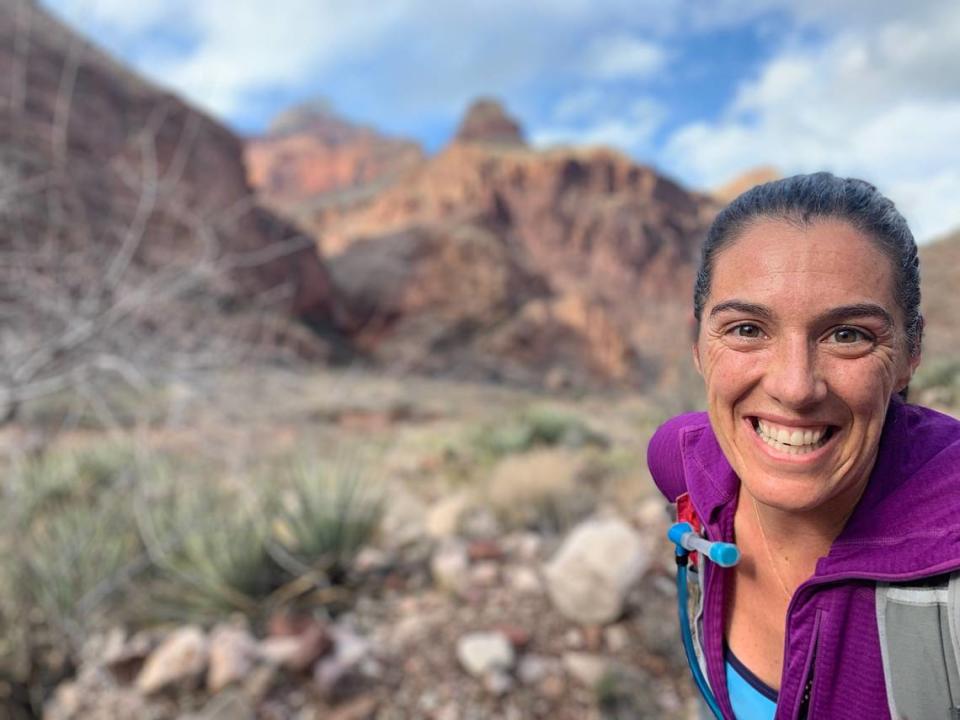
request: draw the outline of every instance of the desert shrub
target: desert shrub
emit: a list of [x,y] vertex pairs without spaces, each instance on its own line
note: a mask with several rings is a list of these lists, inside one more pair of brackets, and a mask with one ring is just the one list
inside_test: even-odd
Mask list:
[[596,446],[605,447],[608,443],[607,439],[601,434],[594,431],[578,417],[548,408],[535,407],[526,411],[514,420],[499,424],[485,426],[476,434],[474,444],[484,453],[495,458],[517,453],[522,453],[537,447],[558,447],[578,448],[586,446]]
[[132,447],[121,444],[110,444],[89,449],[68,451],[51,451],[27,461],[13,464],[4,472],[0,515],[0,674],[13,692],[42,698],[43,693],[67,673],[88,631],[117,604],[130,580],[147,566],[132,515],[130,484],[134,469]]
[[365,478],[362,462],[352,461],[339,463],[332,469],[322,462],[301,458],[292,465],[289,484],[282,502],[276,525],[278,538],[285,551],[302,566],[322,571],[334,580],[338,579],[351,564],[356,553],[369,541],[379,525],[383,509],[383,500],[381,491]]
[[140,554],[141,550],[131,512],[130,487],[136,465],[132,446],[112,443],[83,450],[50,452],[12,467],[5,489],[3,532],[10,550],[2,569],[13,577],[4,587],[15,591],[14,603],[23,603],[44,615],[50,622],[69,628],[82,628],[90,612],[112,593],[105,591]]
[[589,464],[582,454],[566,449],[540,449],[527,453],[509,456],[499,461],[492,471],[487,486],[487,499],[500,520],[508,527],[534,529],[542,532],[559,533],[570,528],[594,510],[596,502],[596,493],[586,477]]
[[207,620],[235,612],[256,615],[264,602],[287,578],[268,551],[269,511],[263,499],[252,495],[243,496],[216,483],[193,482],[188,478],[173,478],[166,476],[151,482],[152,497],[142,497],[138,507],[139,526],[158,574],[150,584],[146,611],[157,616],[185,621]]
[[159,572],[149,591],[149,607],[155,616],[197,621],[219,617],[238,611],[257,621],[277,607],[308,591],[338,583],[359,549],[369,541],[379,522],[381,507],[379,499],[362,480],[359,470],[327,472],[325,462],[289,461],[261,472],[260,482],[251,482],[244,492],[214,484],[199,485],[170,480],[158,484],[167,488],[161,496],[141,504],[140,515],[150,553]]

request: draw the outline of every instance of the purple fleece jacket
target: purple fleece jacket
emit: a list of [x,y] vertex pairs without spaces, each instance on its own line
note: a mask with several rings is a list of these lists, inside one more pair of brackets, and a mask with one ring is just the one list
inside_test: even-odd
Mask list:
[[[819,560],[814,574],[797,589],[788,607],[783,666],[776,720],[798,719],[805,684],[812,674],[813,681],[807,716],[812,719],[852,720],[889,718],[875,607],[875,581],[909,581],[960,569],[960,421],[929,409],[907,404],[896,398],[889,405],[876,462],[866,492],[827,555]],[[739,481],[722,452],[705,413],[690,413],[673,418],[658,429],[648,447],[648,464],[656,484],[670,502],[687,490],[710,540],[733,541],[734,516],[739,494]],[[726,719],[735,720],[727,694],[723,659],[724,607],[731,571],[707,562],[704,576],[703,640],[708,679]]]

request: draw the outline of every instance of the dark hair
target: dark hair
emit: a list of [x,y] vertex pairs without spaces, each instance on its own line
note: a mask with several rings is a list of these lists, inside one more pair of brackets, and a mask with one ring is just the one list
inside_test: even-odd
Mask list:
[[827,218],[845,221],[870,238],[890,260],[894,271],[894,296],[904,315],[908,349],[911,355],[919,353],[922,338],[923,320],[920,311],[920,277],[916,243],[906,221],[892,202],[864,180],[837,177],[826,171],[813,174],[793,176],[757,186],[739,196],[715,218],[704,244],[694,289],[694,314],[699,327],[704,305],[710,289],[714,260],[717,253],[733,242],[754,222],[764,219],[778,219],[807,226],[818,219]]

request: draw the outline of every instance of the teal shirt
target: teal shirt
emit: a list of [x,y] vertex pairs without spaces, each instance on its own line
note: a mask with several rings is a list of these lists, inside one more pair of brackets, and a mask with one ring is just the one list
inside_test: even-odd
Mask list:
[[730,702],[737,720],[773,720],[776,709],[777,693],[762,682],[727,649],[725,655],[726,681]]

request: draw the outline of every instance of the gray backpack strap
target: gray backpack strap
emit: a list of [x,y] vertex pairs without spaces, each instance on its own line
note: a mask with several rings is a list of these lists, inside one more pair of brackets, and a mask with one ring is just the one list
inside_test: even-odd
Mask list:
[[896,584],[878,583],[876,590],[876,612],[890,716],[895,720],[960,720],[960,578],[960,571],[912,584]]

